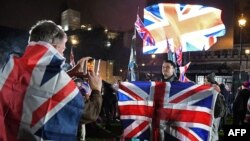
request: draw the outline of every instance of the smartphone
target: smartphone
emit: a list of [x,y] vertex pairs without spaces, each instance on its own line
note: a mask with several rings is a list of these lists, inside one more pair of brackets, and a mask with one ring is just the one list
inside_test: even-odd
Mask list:
[[92,71],[97,74],[99,75],[100,61],[102,60],[98,59],[100,60],[96,60],[92,58],[90,59],[86,61],[85,60],[84,67],[84,71],[83,69],[84,75],[86,75],[88,71]]
[[87,60],[87,71],[94,71],[95,73],[95,59],[90,58],[92,59]]

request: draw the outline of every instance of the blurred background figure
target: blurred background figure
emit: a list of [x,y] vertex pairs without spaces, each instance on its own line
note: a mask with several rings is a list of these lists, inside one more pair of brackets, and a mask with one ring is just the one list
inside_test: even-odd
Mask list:
[[250,88],[250,82],[248,81],[244,81],[246,82],[243,82],[241,86],[238,90],[238,94],[237,92],[235,99],[233,103],[233,124],[238,125],[242,125],[244,123],[244,119],[247,111],[247,103],[250,96],[250,91],[249,86]]
[[[205,77],[205,81],[204,83],[205,85],[209,85],[213,86],[218,93],[218,95],[216,99],[214,110],[214,118],[215,118],[213,123],[212,134],[211,139],[214,141],[220,140],[219,139],[219,133],[218,135],[220,123],[222,116],[223,118],[225,114],[224,113],[225,107],[226,109],[225,103],[225,99],[223,95],[221,94],[221,90],[218,84],[215,80],[215,73],[212,73],[210,74]],[[224,99],[224,103],[223,105],[223,101]]]

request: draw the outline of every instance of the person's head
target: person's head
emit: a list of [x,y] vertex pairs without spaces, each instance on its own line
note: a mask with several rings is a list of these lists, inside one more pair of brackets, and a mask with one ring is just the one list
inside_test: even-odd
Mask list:
[[29,33],[30,33],[29,40],[29,42],[33,42],[32,41],[36,42],[41,41],[46,42],[50,44],[62,55],[66,47],[65,46],[65,45],[67,41],[67,36],[66,34],[60,26],[56,25],[53,21],[47,20],[41,20],[43,21],[38,21],[31,29]]
[[79,78],[75,78],[74,81],[77,87],[80,88],[82,86],[83,80]]
[[175,75],[175,71],[176,65],[173,61],[169,60],[164,60],[162,66],[162,72],[164,79],[167,79],[174,75]]
[[215,73],[210,73],[212,74],[208,74],[205,78],[205,82],[203,83],[208,84],[217,84],[217,82],[215,80]]
[[250,87],[250,82],[249,81],[246,81],[242,82],[242,88],[245,89],[249,89]]
[[220,89],[222,90],[226,90],[226,88],[225,84],[221,83],[222,84],[219,84]]

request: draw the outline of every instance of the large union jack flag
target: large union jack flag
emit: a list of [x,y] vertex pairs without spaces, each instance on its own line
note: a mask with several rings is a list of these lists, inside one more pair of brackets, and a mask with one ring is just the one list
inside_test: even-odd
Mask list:
[[76,137],[77,129],[83,107],[83,100],[81,95],[75,84],[62,68],[65,58],[58,53],[55,48],[48,44],[43,42],[33,42],[28,45],[23,57],[17,57],[12,55],[0,71],[0,141],[40,141],[44,140],[63,141],[75,141]]
[[[221,10],[212,7],[208,7],[200,5],[192,5],[172,4],[169,3],[165,4],[158,4],[147,7],[144,10],[144,25],[146,29],[150,32],[152,37],[155,41],[155,46],[151,45],[143,44],[143,53],[147,54],[166,53],[168,50],[166,49],[169,45],[166,44],[169,43],[171,49],[175,50],[181,47],[183,52],[192,51],[199,51],[203,49],[204,46],[206,50],[208,49],[217,42],[217,37],[223,36],[225,33],[225,27],[221,19]],[[168,40],[168,42],[165,41]]]
[[142,140],[149,140],[158,141],[162,140],[203,141],[209,141],[210,139],[213,117],[213,112],[215,100],[217,93],[212,86],[204,85],[199,85],[189,82],[185,83],[177,82],[123,82],[120,83],[118,92],[119,99],[118,103],[120,112],[120,116],[124,131],[122,137],[124,139],[136,138]]

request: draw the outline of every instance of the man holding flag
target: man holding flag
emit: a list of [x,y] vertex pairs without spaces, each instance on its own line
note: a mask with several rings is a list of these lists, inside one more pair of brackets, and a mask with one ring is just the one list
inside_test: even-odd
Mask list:
[[163,76],[162,81],[165,82],[169,82],[178,81],[178,78],[176,76],[176,71],[175,73],[176,69],[176,65],[173,61],[169,60],[164,60],[162,66],[162,74]]
[[[23,140],[30,141],[42,140],[65,141],[76,141],[77,128],[84,109],[83,117],[90,118],[91,111],[88,112],[85,107],[89,104],[84,104],[81,94],[73,81],[62,68],[65,60],[63,54],[67,40],[67,36],[63,30],[52,21],[43,20],[45,21],[39,21],[36,25],[32,27],[30,32],[29,43],[22,57],[11,55],[6,63],[0,71],[0,141],[19,141]],[[101,97],[100,93],[102,85],[101,79],[92,72],[89,72],[88,76],[93,97]],[[85,60],[81,59],[77,66],[80,68]]]

